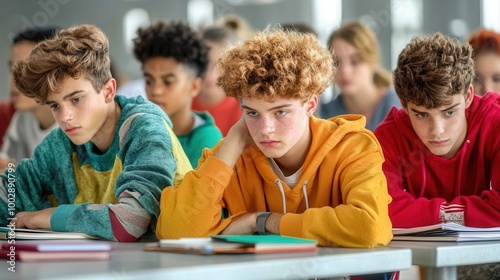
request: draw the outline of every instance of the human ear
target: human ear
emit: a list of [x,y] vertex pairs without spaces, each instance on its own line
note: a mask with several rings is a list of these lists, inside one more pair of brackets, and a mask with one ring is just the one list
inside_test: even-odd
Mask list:
[[466,109],[469,108],[472,103],[474,96],[474,91],[472,83],[469,87],[465,96],[465,107]]
[[114,78],[110,78],[109,80],[104,83],[102,90],[105,96],[105,101],[108,103],[113,101],[116,93],[116,81]]
[[191,90],[190,94],[192,98],[198,96],[201,91],[202,83],[202,78],[198,77],[197,77],[192,80]]
[[312,95],[306,102],[306,112],[307,116],[312,116],[316,110],[318,105],[318,96],[316,95]]

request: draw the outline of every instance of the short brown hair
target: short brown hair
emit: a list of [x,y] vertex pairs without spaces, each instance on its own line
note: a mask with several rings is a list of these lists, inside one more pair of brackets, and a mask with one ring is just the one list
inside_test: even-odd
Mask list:
[[105,82],[111,79],[109,49],[109,45],[107,37],[98,27],[91,25],[81,25],[58,31],[55,36],[39,43],[28,57],[20,61],[14,66],[13,73],[14,81],[17,88],[27,96],[35,99],[40,102],[45,102],[49,94],[60,91],[59,85],[63,79],[69,76],[75,79],[79,78],[83,76],[91,81],[94,88],[99,92]]
[[396,68],[394,71],[394,81],[396,93],[405,107],[410,101],[417,106],[423,106],[428,109],[433,109],[443,106],[450,105],[450,97],[457,94],[465,94],[474,76],[474,63],[472,57],[472,47],[467,43],[463,43],[456,39],[444,35],[440,33],[433,33],[435,34],[415,37],[411,41],[402,51],[399,55]]
[[279,29],[272,31],[267,29],[257,33],[251,38],[227,51],[219,61],[221,73],[218,79],[218,85],[230,96],[238,98],[250,97],[274,101],[277,97],[288,98],[306,99],[315,94],[320,95],[331,82],[335,69],[331,52],[322,47],[314,35],[295,32],[289,32]]

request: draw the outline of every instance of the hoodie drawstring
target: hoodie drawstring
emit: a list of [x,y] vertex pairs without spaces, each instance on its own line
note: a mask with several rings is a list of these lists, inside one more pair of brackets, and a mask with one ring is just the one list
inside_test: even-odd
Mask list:
[[464,145],[460,152],[459,164],[458,175],[458,185],[456,182],[457,187],[456,192],[456,196],[460,196],[461,185],[461,181],[463,164],[464,157],[467,147],[470,143],[469,139],[464,142]]
[[[278,186],[282,197],[283,205],[283,213],[287,214],[286,213],[286,199],[285,194],[281,181],[278,179],[276,179],[275,182]],[[306,210],[309,209],[309,205],[307,191],[306,187],[308,183],[308,181],[305,181],[303,184],[302,188],[304,195],[306,207]]]
[[420,191],[419,197],[423,197],[426,186],[426,173],[425,160],[425,156],[423,148],[422,147],[420,159],[421,161],[421,167],[422,185]]
[[280,190],[282,196],[283,206],[283,213],[286,214],[286,200],[284,190],[280,180],[278,179],[276,179],[275,182],[278,186]]
[[309,209],[309,205],[308,200],[307,192],[306,188],[308,181],[306,181],[303,183],[303,187],[302,187],[304,195],[306,207],[306,210]]

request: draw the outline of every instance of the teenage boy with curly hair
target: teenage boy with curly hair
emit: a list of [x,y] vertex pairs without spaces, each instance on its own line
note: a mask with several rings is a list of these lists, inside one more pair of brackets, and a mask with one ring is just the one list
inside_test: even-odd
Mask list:
[[212,116],[206,112],[195,112],[191,110],[192,99],[201,92],[202,80],[207,69],[209,61],[208,53],[209,48],[201,38],[188,24],[181,22],[168,22],[159,21],[146,28],[140,28],[137,32],[138,36],[134,40],[134,52],[136,57],[142,64],[142,68],[145,80],[145,88],[148,99],[165,111],[172,121],[173,125],[173,130],[180,142],[193,167],[197,167],[203,148],[213,148],[222,137],[220,130],[216,127]]
[[389,192],[393,199],[388,208],[394,227],[415,227],[451,221],[471,226],[482,227],[500,226],[500,141],[492,130],[500,126],[500,95],[488,94],[482,98],[473,94],[474,65],[472,46],[441,34],[437,33],[431,36],[415,37],[400,54],[394,74],[395,88],[403,106],[400,110],[393,108],[375,133],[381,144],[385,155],[384,171],[387,177]]
[[[414,38],[400,53],[394,75],[395,88],[403,106],[400,110],[393,108],[375,131],[383,149],[385,160],[383,167],[388,181],[388,190],[393,200],[389,207],[389,213],[394,227],[412,227],[436,224],[442,222],[454,222],[474,227],[500,227],[500,141],[493,130],[500,125],[500,94],[489,93],[482,97],[473,94],[474,65],[472,46],[436,32],[436,34]],[[458,272],[459,279],[496,279],[500,276],[500,264],[459,267]]]
[[[13,72],[16,87],[26,95],[51,108],[53,115],[60,127],[52,131],[36,149],[32,158],[21,160],[17,166],[10,166],[0,183],[0,223],[6,225],[9,221],[15,224],[16,228],[49,229],[56,231],[77,231],[99,236],[108,240],[125,241],[135,241],[154,233],[159,210],[159,201],[162,188],[181,180],[185,172],[190,168],[189,163],[170,127],[169,117],[155,105],[142,98],[128,99],[122,96],[115,96],[116,84],[110,72],[109,44],[105,35],[97,26],[81,25],[58,31],[55,36],[38,44],[29,56],[14,65]],[[15,210],[10,211],[6,203],[15,199]]]
[[318,105],[318,97],[330,83],[335,69],[331,53],[322,47],[314,35],[278,30],[260,32],[250,39],[226,52],[218,63],[222,73],[217,82],[227,94],[238,99],[243,109],[242,118],[230,130],[227,136],[213,149],[204,151],[198,168],[186,174],[182,183],[163,189],[161,201],[161,213],[157,227],[157,237],[162,238],[173,238],[219,234],[248,234],[259,233],[279,234],[314,239],[322,246],[369,247],[385,245],[391,240],[391,225],[387,210],[390,198],[387,192],[386,180],[382,170],[383,156],[378,141],[372,133],[365,128],[366,119],[362,116],[356,115],[333,118],[329,120],[317,119],[313,114]]

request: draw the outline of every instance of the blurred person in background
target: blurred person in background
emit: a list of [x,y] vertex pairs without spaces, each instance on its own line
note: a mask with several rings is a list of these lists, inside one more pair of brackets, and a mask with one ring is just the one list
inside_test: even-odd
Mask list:
[[331,34],[328,41],[328,46],[336,58],[338,66],[334,81],[341,93],[326,104],[322,104],[320,111],[322,118],[329,118],[335,116],[347,114],[358,114],[366,116],[366,126],[369,130],[373,131],[376,127],[385,117],[393,105],[400,108],[401,104],[392,86],[392,80],[391,73],[384,69],[380,64],[380,57],[378,43],[374,32],[367,26],[358,22],[352,22],[343,25]]
[[217,62],[222,55],[226,45],[237,42],[239,39],[235,32],[224,27],[213,26],[205,28],[202,32],[202,37],[209,48],[209,64],[204,78],[202,84],[201,90],[199,95],[193,99],[192,109],[196,111],[208,111],[214,119],[216,125],[220,130],[224,137],[229,130],[239,119],[242,113],[239,102],[233,97],[227,97],[225,93],[217,84],[217,79],[219,74],[216,68]]
[[[51,130],[58,127],[48,105],[37,103],[34,99],[26,96],[19,91],[14,84],[11,76],[10,78],[10,88],[13,105],[16,111],[11,120],[3,139],[2,149],[0,151],[0,170],[5,169],[9,162],[15,163],[24,158],[28,158],[32,156],[36,147],[45,137]],[[11,71],[16,62],[28,56],[35,47],[37,43],[49,38],[56,32],[57,28],[30,28],[22,31],[15,36],[12,45],[8,64]]]
[[134,53],[136,57],[142,64],[142,68],[145,81],[145,88],[148,99],[160,107],[169,117],[173,124],[173,129],[192,166],[196,168],[204,148],[213,148],[222,137],[220,130],[216,127],[211,115],[205,112],[195,112],[191,110],[192,99],[200,93],[202,83],[209,61],[208,54],[209,48],[201,38],[186,22],[170,22],[158,21],[145,28],[138,28],[137,36],[134,40]]
[[472,34],[468,40],[474,51],[473,55],[475,64],[475,77],[473,81],[474,91],[475,94],[482,96],[489,92],[500,92],[500,34],[490,30],[484,29],[480,29]]

